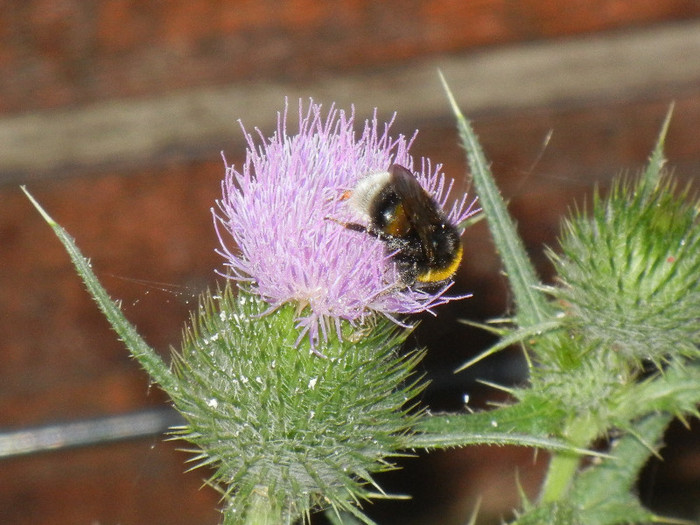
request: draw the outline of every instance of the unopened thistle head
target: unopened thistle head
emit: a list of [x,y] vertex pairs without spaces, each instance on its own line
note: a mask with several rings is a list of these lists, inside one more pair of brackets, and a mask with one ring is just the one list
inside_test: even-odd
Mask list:
[[[434,290],[401,285],[401,278],[383,241],[376,236],[359,233],[343,227],[341,223],[353,219],[344,195],[368,174],[385,171],[394,163],[406,167],[441,208],[445,206],[451,186],[437,167],[423,159],[418,170],[409,152],[412,140],[400,135],[395,138],[389,134],[391,122],[380,123],[376,116],[365,122],[361,132],[356,134],[354,110],[347,113],[333,107],[322,113],[321,106],[311,103],[307,108],[300,101],[298,130],[290,134],[287,128],[287,110],[278,115],[277,131],[270,137],[259,140],[244,130],[248,148],[245,163],[239,168],[228,166],[216,219],[217,229],[230,276],[269,303],[273,309],[287,303],[297,304],[299,340],[308,335],[312,344],[327,339],[329,329],[339,334],[341,319],[357,324],[375,311],[395,320],[395,315],[427,311],[452,299],[445,294],[452,282],[446,281]],[[446,220],[457,225],[475,211],[465,195],[446,212]]]
[[677,192],[671,178],[659,175],[656,182],[617,180],[606,200],[596,195],[591,216],[580,213],[565,223],[561,255],[550,253],[561,282],[555,293],[571,314],[568,319],[587,340],[601,342],[601,347],[634,362],[651,361],[658,365],[674,356],[697,356],[700,342],[700,229],[700,208],[697,199],[690,199],[687,192]]

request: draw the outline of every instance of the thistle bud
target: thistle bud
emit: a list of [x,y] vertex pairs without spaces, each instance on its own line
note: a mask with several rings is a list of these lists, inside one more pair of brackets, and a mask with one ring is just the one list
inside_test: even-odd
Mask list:
[[606,199],[596,193],[590,216],[580,212],[565,223],[560,255],[550,254],[560,281],[555,294],[564,306],[570,326],[587,340],[596,342],[602,352],[616,352],[633,365],[648,361],[659,367],[666,361],[678,356],[697,356],[700,339],[700,227],[698,202],[689,200],[687,191],[677,192],[671,180],[665,177],[637,182],[616,181]]

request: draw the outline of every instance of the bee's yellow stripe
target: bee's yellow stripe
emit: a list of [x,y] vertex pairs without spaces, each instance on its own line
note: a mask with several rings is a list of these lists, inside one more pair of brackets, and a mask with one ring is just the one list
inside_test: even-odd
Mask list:
[[432,268],[419,274],[416,278],[417,281],[427,283],[433,283],[445,280],[451,277],[457,270],[461,261],[463,253],[463,249],[460,243],[452,261],[448,265],[442,268]]

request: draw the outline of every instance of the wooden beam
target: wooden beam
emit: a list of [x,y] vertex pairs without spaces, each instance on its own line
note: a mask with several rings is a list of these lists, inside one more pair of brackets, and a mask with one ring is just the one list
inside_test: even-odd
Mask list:
[[276,111],[283,107],[285,96],[291,101],[293,115],[297,98],[313,97],[317,101],[346,108],[353,104],[363,119],[377,106],[382,117],[398,111],[402,121],[419,120],[447,114],[449,110],[437,76],[438,67],[443,71],[464,111],[472,115],[486,112],[629,98],[700,84],[700,20],[570,39],[552,40],[487,49],[460,55],[439,56],[395,68],[315,80],[305,85],[264,83],[201,88],[165,94],[147,99],[113,100],[78,108],[33,112],[0,118],[0,183],[61,175],[70,170],[142,162],[170,155],[190,156],[238,145],[242,137],[237,120],[243,121],[248,129],[258,126],[265,131],[273,128]]

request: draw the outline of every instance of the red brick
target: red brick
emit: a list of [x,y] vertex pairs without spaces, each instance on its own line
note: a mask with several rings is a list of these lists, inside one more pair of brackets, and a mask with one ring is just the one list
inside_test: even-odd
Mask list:
[[549,38],[698,17],[700,5],[692,0],[621,2],[617,0],[572,3],[563,9],[559,3],[543,0],[456,2],[444,0],[372,2],[349,1],[323,2],[304,0],[224,3],[208,0],[197,2],[140,2],[133,0],[105,0],[94,2],[32,0],[23,4],[15,3],[3,17],[7,27],[0,33],[4,50],[0,56],[0,113],[77,104],[116,97],[151,96],[174,89],[248,80],[280,79],[309,82],[316,75],[389,65],[440,53],[465,50],[479,46]]

